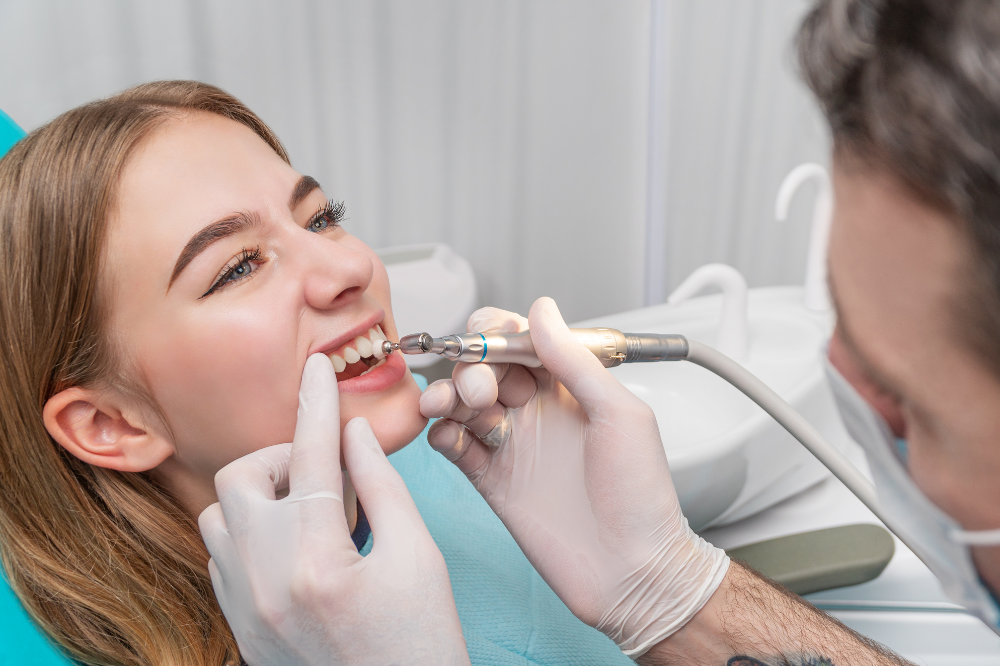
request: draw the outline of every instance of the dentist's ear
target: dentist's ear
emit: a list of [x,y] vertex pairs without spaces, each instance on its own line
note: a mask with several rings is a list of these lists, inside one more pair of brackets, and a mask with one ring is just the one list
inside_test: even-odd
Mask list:
[[156,467],[174,453],[172,442],[154,425],[148,423],[118,392],[71,387],[50,398],[43,407],[43,420],[48,433],[72,455],[85,462],[97,466],[127,472],[142,472]]

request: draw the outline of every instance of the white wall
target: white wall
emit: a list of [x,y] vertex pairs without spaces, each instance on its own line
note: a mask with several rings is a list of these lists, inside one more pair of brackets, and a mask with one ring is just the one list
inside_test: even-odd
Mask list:
[[667,125],[662,142],[652,148],[667,154],[665,186],[652,188],[665,201],[664,243],[659,255],[664,258],[664,282],[666,294],[694,269],[711,260],[735,265],[753,286],[799,283],[803,280],[813,198],[812,186],[794,199],[788,222],[778,224],[774,216],[775,197],[782,179],[796,165],[806,161],[828,163],[827,126],[805,86],[797,79],[792,39],[809,2],[802,0],[745,1],[741,0],[697,0],[668,2],[662,34],[667,34],[662,67],[667,101],[663,121]]
[[[51,0],[0,0],[0,107],[29,130],[80,103],[146,80],[192,77],[219,85],[241,98],[270,124],[286,144],[297,168],[318,178],[330,195],[347,200],[350,230],[375,247],[433,240],[448,242],[475,265],[484,303],[525,311],[537,295],[555,296],[570,320],[641,306],[647,296],[665,295],[692,269],[708,261],[732,262],[755,285],[799,282],[803,276],[810,202],[804,195],[794,204],[790,223],[773,223],[773,199],[782,176],[802,160],[826,161],[827,141],[820,118],[792,71],[790,40],[807,3],[803,0],[389,0],[363,2],[250,0],[89,0],[83,4]],[[651,2],[659,2],[659,57],[651,60]],[[648,118],[652,71],[662,98],[656,118]],[[647,259],[646,240],[651,230],[660,241]],[[652,157],[658,182],[646,183]]]

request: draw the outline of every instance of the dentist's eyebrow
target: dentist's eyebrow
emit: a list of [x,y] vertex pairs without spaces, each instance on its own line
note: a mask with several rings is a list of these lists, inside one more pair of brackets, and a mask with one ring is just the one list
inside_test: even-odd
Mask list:
[[320,184],[311,176],[305,175],[300,178],[295,187],[290,198],[288,207],[291,212],[313,191],[321,188]]
[[196,256],[213,244],[218,241],[260,225],[259,216],[255,213],[242,212],[217,221],[207,226],[192,237],[179,255],[169,282],[167,292],[177,277]]

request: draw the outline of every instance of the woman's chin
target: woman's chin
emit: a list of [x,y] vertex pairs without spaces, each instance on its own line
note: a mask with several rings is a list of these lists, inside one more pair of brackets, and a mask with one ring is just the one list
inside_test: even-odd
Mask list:
[[428,420],[419,412],[419,398],[422,392],[408,370],[404,377],[387,390],[373,394],[342,394],[340,398],[341,406],[342,426],[355,417],[363,417],[368,420],[385,454],[389,455],[401,449],[412,441],[423,430]]

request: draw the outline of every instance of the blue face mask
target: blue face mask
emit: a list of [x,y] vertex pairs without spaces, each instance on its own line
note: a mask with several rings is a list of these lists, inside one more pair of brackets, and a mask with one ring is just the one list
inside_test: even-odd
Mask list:
[[906,441],[895,438],[885,422],[827,360],[826,368],[832,391],[847,430],[854,440],[863,447],[873,474],[879,501],[887,516],[894,521],[894,528],[938,578],[949,598],[980,618],[996,633],[1000,635],[1000,607],[994,594],[982,582],[971,558],[969,545],[1000,545],[1000,530],[967,531],[930,501],[918,488],[906,470],[907,452]]

